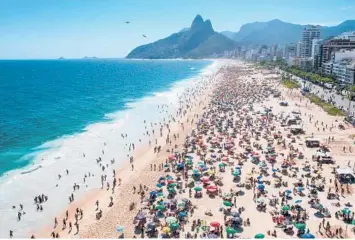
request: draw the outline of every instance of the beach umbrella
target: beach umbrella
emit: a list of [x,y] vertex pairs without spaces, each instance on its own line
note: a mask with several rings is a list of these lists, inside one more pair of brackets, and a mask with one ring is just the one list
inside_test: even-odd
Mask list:
[[184,202],[180,202],[179,204],[178,202],[178,207],[185,207],[185,203]]
[[303,201],[301,200],[297,200],[296,199],[295,204],[299,204]]
[[238,217],[233,217],[231,220],[234,222],[238,223],[242,223],[242,218]]
[[287,194],[291,194],[293,192],[290,190],[286,190],[285,193]]
[[224,167],[228,165],[224,163],[219,163],[218,167],[219,166],[220,167]]
[[348,208],[344,208],[343,210],[342,208],[342,213],[347,215],[351,213],[351,210]]
[[215,221],[214,221],[210,223],[210,226],[215,227],[215,228],[220,226],[220,223]]
[[231,211],[231,216],[236,217],[240,217],[240,214],[237,212],[233,211],[232,213]]
[[173,223],[171,224],[170,225],[170,229],[174,231],[178,229],[179,227],[179,223]]
[[151,191],[150,194],[152,196],[156,195],[158,193],[155,191]]
[[169,154],[168,159],[170,160],[174,160],[175,159],[175,155],[173,154]]
[[309,233],[304,233],[306,234],[302,234],[301,237],[303,239],[314,239],[315,237],[313,234]]
[[202,177],[201,180],[203,182],[208,182],[210,180],[209,177],[205,176],[206,177]]
[[173,217],[167,217],[165,221],[169,224],[172,224],[177,222],[177,218]]
[[298,192],[301,192],[305,190],[305,188],[303,187],[299,187],[297,188]]
[[278,170],[274,168],[272,168],[272,172],[277,172]]
[[233,228],[231,227],[227,227],[226,230],[227,234],[234,234],[238,232]]
[[164,196],[163,192],[158,192],[157,195],[159,197],[164,197]]
[[173,193],[177,192],[176,191],[174,188],[168,188],[168,192]]
[[224,206],[228,207],[232,207],[234,205],[229,201],[225,201],[223,202]]
[[157,210],[165,210],[165,206],[163,205],[156,205],[155,208]]
[[176,187],[177,185],[178,184],[174,182],[174,183],[169,184],[168,187]]
[[319,210],[323,209],[323,205],[318,203],[319,204],[314,204],[313,206],[314,208]]
[[201,174],[200,170],[196,169],[193,170],[193,175],[201,175]]
[[157,186],[155,187],[162,188],[163,186],[163,185],[159,183],[155,185]]
[[116,230],[118,232],[123,232],[124,228],[123,226],[118,226]]
[[265,198],[261,197],[257,199],[256,202],[259,203],[264,203],[265,202]]
[[169,233],[170,232],[170,228],[169,227],[165,227],[162,229],[163,233]]
[[266,236],[264,234],[260,233],[257,234],[253,237],[256,239],[262,239]]
[[186,217],[187,216],[187,212],[180,212],[179,215],[181,217]]
[[288,205],[284,205],[281,209],[283,210],[281,211],[286,211],[290,210],[290,207]]
[[259,180],[263,178],[263,176],[258,176],[257,179]]
[[155,222],[151,222],[150,223],[149,222],[147,226],[149,227],[147,228],[156,228],[157,224]]
[[305,230],[306,226],[306,224],[304,223],[294,223],[294,225],[297,229],[301,230]]
[[202,188],[200,186],[196,186],[195,188],[194,186],[194,190],[200,192],[198,191],[202,191]]
[[231,174],[234,176],[240,176],[240,172],[239,171],[235,171]]
[[212,239],[217,239],[218,237],[218,235],[211,233],[207,235],[207,238]]
[[265,189],[265,185],[261,184],[259,185],[258,186],[258,190],[263,191]]

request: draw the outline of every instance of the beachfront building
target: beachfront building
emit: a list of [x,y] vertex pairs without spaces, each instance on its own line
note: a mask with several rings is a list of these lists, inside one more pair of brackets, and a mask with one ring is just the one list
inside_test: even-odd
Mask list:
[[351,50],[355,49],[355,41],[353,41],[349,39],[333,39],[326,41],[321,47],[321,65],[324,70],[323,64],[328,62],[332,60],[334,58],[334,54],[342,50]]
[[301,55],[302,43],[300,40],[298,43],[297,41],[296,48],[296,57],[300,57]]
[[338,82],[345,84],[354,84],[355,82],[355,50],[351,51],[348,51],[343,50],[333,54],[332,60],[327,62],[323,64],[323,72],[329,75],[331,75],[335,76]]
[[312,56],[312,41],[315,39],[320,39],[320,28],[317,26],[310,26],[304,28],[302,34],[302,43],[301,48],[300,57],[304,58],[308,58]]

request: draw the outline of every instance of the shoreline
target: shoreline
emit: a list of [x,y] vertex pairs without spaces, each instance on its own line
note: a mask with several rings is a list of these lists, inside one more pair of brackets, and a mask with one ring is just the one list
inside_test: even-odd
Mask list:
[[[179,83],[185,83],[187,82],[188,86],[192,84],[193,85],[198,79],[207,74],[210,74],[207,72],[211,71],[211,65],[212,67],[215,63],[216,65],[218,61],[215,62],[211,62],[207,67],[202,68],[202,70],[200,70],[196,76],[193,76],[186,79],[180,80],[176,82],[172,85],[170,89],[162,92],[157,92],[160,94],[165,94],[170,93],[171,89],[172,89],[175,87],[177,87],[181,89],[183,86],[185,89],[186,85],[186,84],[184,86]],[[96,194],[94,189],[98,188],[98,185],[100,184],[96,184],[93,186],[89,187],[88,191],[84,189],[84,192],[79,193],[79,195],[74,198],[80,199],[79,200],[80,202],[82,198],[86,198],[87,195],[92,196]],[[129,162],[128,164],[125,160],[123,164],[119,164],[115,169],[116,169],[116,172],[120,171],[122,171],[117,169],[126,168],[129,167]],[[25,171],[28,169],[30,170],[34,168],[36,166],[34,165],[29,165],[28,168],[25,168],[18,171]],[[146,140],[143,140],[142,144],[140,145],[144,146],[148,145],[148,137],[147,135]],[[142,101],[146,99],[147,97],[152,99],[154,98],[156,93],[151,93],[154,95],[152,96],[148,95],[150,96],[144,97],[143,96]],[[46,167],[45,165],[44,167],[38,169],[34,172],[41,170],[42,171],[47,168]],[[22,233],[22,236],[28,236],[28,238],[31,234],[31,230],[29,233],[24,235]],[[30,207],[32,207],[27,204],[25,206],[25,211],[26,213],[26,208]],[[138,151],[144,152],[146,147],[143,147],[143,149]],[[48,204],[44,203],[43,205],[44,209],[46,209],[46,205],[48,205]],[[79,180],[80,185],[85,188],[85,187],[81,182],[80,184],[80,179],[76,179]],[[29,196],[36,194],[35,192],[39,192],[36,190]],[[52,205],[50,202],[49,205],[54,206],[57,205],[55,202]],[[7,212],[2,215],[3,220],[7,213]],[[29,193],[32,188],[33,190],[33,187],[32,187],[28,189]],[[158,96],[160,98],[164,98],[165,96]],[[48,220],[47,223],[44,225],[51,225],[53,224],[48,224]],[[89,129],[86,128],[84,134]],[[22,177],[28,174],[22,174],[24,175],[19,177]],[[16,231],[14,231],[14,235],[16,236]],[[167,113],[165,113],[166,117],[168,117]],[[92,182],[87,184],[90,186]],[[158,128],[158,125],[156,125],[155,128]],[[36,233],[38,230],[34,229]],[[109,141],[108,144],[110,144],[109,142],[112,140],[107,140]],[[155,104],[153,102],[149,104]],[[112,113],[112,114],[116,115],[116,113]],[[76,136],[78,134],[76,134],[72,136]],[[136,148],[139,148],[137,144]],[[117,175],[120,175],[120,173],[117,173]],[[50,235],[46,235],[47,238]],[[17,214],[14,214],[14,218],[16,215]],[[125,119],[128,121],[129,121],[129,119]],[[65,177],[63,173],[62,175],[64,177]],[[69,189],[69,193],[73,191],[70,191]],[[53,202],[53,198],[49,200],[52,200]],[[138,143],[138,137],[136,140],[137,140]],[[166,96],[167,97],[169,97],[170,96]],[[158,131],[158,129],[155,130]],[[136,155],[135,159],[137,157]],[[96,180],[99,181],[99,179]],[[54,189],[53,189],[54,191],[56,190]],[[75,195],[77,195],[76,192]],[[25,215],[24,215],[25,217],[27,216]],[[45,228],[47,227],[45,226],[44,226]],[[41,230],[38,231],[41,232]],[[140,98],[139,101],[141,100]],[[131,104],[133,103],[128,103]],[[127,148],[128,150],[128,145]],[[36,181],[39,182],[41,181]],[[122,183],[123,185],[123,180]],[[40,182],[39,185],[40,187]],[[74,203],[77,201],[73,202]],[[4,237],[6,236],[5,234]]]

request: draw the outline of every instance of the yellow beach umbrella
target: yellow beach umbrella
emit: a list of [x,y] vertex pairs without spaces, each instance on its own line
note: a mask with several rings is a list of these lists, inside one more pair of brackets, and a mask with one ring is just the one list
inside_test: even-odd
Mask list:
[[162,231],[164,232],[162,233],[169,233],[170,232],[170,228],[168,227],[164,227]]

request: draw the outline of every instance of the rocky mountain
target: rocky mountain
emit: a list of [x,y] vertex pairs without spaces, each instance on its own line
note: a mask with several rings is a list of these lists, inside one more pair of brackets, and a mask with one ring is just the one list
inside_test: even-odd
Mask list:
[[[231,39],[241,44],[267,44],[265,45],[294,43],[300,40],[303,28],[308,25],[304,25],[294,24],[275,19],[267,22],[258,22],[243,24],[239,31],[234,33],[229,31],[222,32],[222,34]],[[355,20],[348,20],[336,26],[326,27],[328,26],[320,26],[321,38],[325,39],[330,37],[335,36],[347,31],[355,31]]]
[[193,21],[190,28],[186,28],[165,38],[152,43],[140,46],[134,49],[128,54],[127,58],[147,58],[151,59],[170,58],[205,58],[213,56],[215,54],[222,53],[227,50],[233,50],[237,44],[234,41],[219,33],[215,32],[210,21],[211,20],[205,20],[198,14]]

